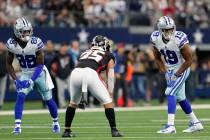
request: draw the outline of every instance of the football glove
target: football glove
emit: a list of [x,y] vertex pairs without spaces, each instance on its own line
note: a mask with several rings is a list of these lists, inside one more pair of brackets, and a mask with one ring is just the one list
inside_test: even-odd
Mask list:
[[26,80],[22,81],[22,88],[28,88],[33,84],[33,80],[29,79],[31,80]]
[[88,104],[85,100],[83,96],[82,97],[79,104],[78,103],[78,108],[83,109],[83,111]]
[[167,71],[165,74],[165,78],[167,82],[167,85],[169,85],[171,78],[173,74],[173,72],[171,71]]
[[169,87],[173,87],[176,82],[176,81],[178,77],[178,76],[175,75],[172,70],[170,70],[166,72],[165,77],[167,81],[167,86]]
[[169,87],[173,87],[176,82],[176,80],[179,78],[177,76],[173,74],[170,78],[171,79],[167,82],[168,86]]

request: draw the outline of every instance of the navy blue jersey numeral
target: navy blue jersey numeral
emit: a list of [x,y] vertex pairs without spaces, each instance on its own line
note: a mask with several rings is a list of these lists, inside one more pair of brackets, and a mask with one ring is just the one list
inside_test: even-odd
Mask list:
[[34,68],[36,65],[36,59],[35,55],[27,55],[24,57],[23,55],[19,55],[17,54],[16,56],[19,61],[21,67],[24,68]]
[[160,50],[161,53],[164,57],[166,63],[171,64],[176,64],[178,62],[178,58],[175,52],[170,50]]
[[9,44],[15,44],[16,43],[14,39],[10,39],[9,42]]
[[180,40],[183,38],[184,34],[183,32],[177,32],[175,36],[177,38]]
[[157,31],[153,33],[153,36],[157,36],[155,37],[159,36],[160,33]]
[[37,44],[37,38],[32,37],[31,40],[31,44]]

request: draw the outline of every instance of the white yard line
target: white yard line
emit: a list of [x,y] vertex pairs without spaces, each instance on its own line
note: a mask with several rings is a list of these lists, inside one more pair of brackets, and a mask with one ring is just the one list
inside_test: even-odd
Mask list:
[[[117,111],[145,111],[166,110],[167,108],[167,106],[145,106],[141,107],[122,107],[124,108],[118,107],[114,109]],[[40,109],[38,110],[24,110],[23,114],[46,114],[50,112],[46,109]],[[77,113],[78,112],[102,112],[105,110],[102,108],[87,108],[84,110],[78,109]],[[192,105],[192,108],[195,109],[210,109],[210,104],[202,104],[198,105]],[[12,110],[8,111],[0,111],[0,116],[9,115],[13,115],[14,113],[14,111]],[[58,109],[59,113],[65,113],[66,111],[66,109]],[[177,109],[180,109],[179,105],[178,107],[177,105]]]
[[[188,137],[184,137],[184,136],[182,137],[176,137],[175,136],[176,140],[210,140],[210,138],[205,136],[200,136],[196,138]],[[42,138],[17,138],[16,136],[15,140],[20,139],[25,140],[29,139],[30,140],[43,140],[58,139],[56,140],[60,139],[64,139],[62,138],[53,138],[55,137],[49,138],[44,137]],[[116,138],[119,139],[148,139],[146,140],[151,139],[155,139],[157,140],[157,137],[153,136],[155,137],[126,137]],[[90,140],[96,140],[96,137],[78,137],[79,139]],[[166,140],[170,139],[174,139],[174,137],[162,137],[159,139],[166,139]],[[100,137],[103,139],[109,139],[112,137]],[[12,139],[14,138],[12,138],[2,138],[3,140]],[[75,138],[77,138],[76,136]]]

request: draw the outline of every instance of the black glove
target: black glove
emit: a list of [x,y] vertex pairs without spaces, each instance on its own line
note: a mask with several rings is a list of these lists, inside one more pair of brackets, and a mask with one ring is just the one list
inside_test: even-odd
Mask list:
[[85,100],[83,96],[82,97],[79,104],[78,103],[78,108],[83,109],[83,111],[88,104]]

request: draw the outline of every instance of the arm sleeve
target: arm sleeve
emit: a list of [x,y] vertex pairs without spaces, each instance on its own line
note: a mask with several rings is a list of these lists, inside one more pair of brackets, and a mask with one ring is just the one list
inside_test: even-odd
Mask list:
[[108,74],[107,83],[109,92],[112,93],[113,93],[114,85],[115,81],[114,74],[114,69],[112,68],[113,69],[109,69]]

